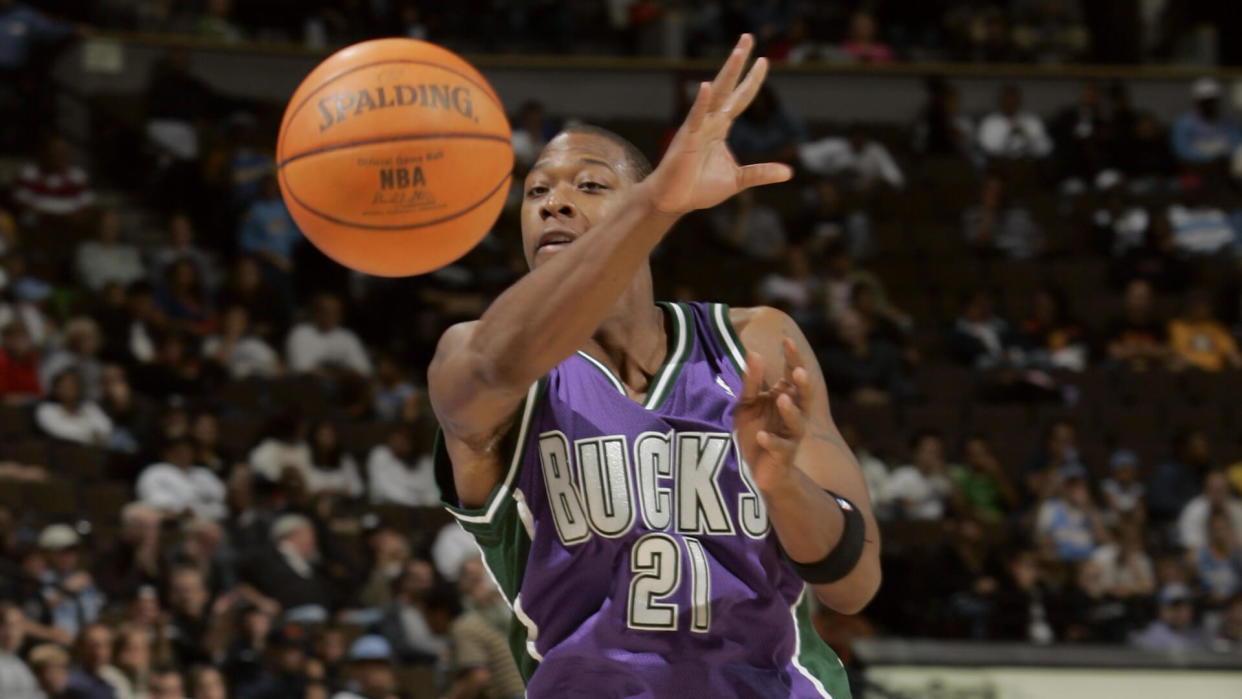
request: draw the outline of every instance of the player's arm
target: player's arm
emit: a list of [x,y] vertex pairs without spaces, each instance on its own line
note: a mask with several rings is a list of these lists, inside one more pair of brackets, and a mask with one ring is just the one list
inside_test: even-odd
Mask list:
[[643,181],[628,188],[615,214],[588,229],[589,244],[571,245],[535,269],[499,296],[478,321],[455,326],[443,335],[428,373],[430,399],[445,436],[445,445],[451,457],[458,496],[464,506],[481,506],[502,476],[498,444],[513,423],[514,414],[529,386],[583,345],[607,315],[651,252],[680,215],[692,210],[711,207],[746,188],[787,180],[793,173],[781,164],[737,165],[724,142],[733,119],[749,105],[766,76],[767,60],[759,58],[744,80],[738,83],[754,40],[745,34],[712,83],[703,83],[693,107],[657,169]]
[[880,586],[880,536],[867,489],[856,459],[840,434],[832,418],[824,379],[811,347],[796,323],[786,314],[770,307],[731,310],[731,318],[747,352],[747,369],[742,397],[735,415],[735,428],[740,446],[765,501],[772,526],[789,559],[807,565],[825,559],[841,542],[846,520],[840,505],[824,490],[829,490],[852,502],[861,515],[864,525],[862,554],[848,574],[833,582],[813,586],[822,603],[841,613],[857,613],[870,601]]

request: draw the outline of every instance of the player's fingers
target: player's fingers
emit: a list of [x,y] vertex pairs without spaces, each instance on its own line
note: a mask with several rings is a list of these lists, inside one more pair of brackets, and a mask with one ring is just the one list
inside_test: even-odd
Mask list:
[[779,163],[761,163],[741,167],[738,179],[738,191],[744,189],[787,181],[792,178],[793,171],[790,166]]
[[700,129],[709,110],[709,104],[711,100],[712,91],[712,87],[711,83],[701,81],[699,89],[694,102],[687,116],[685,123],[689,133],[695,133]]
[[782,346],[785,362],[784,378],[794,385],[793,374],[795,370],[803,366],[802,359],[795,344],[789,337],[783,338]]
[[785,393],[777,399],[776,406],[790,436],[795,439],[799,439],[805,434],[805,420],[802,412],[791,394]]
[[759,430],[756,435],[756,441],[760,447],[773,454],[784,458],[789,461],[793,460],[796,449],[796,444],[794,440],[783,438],[765,430]]
[[750,34],[743,34],[713,81],[714,95],[711,106],[713,111],[719,109],[733,92],[753,46],[753,39]]
[[793,372],[792,379],[797,391],[799,405],[803,405],[803,403],[811,393],[809,372],[803,367],[798,367]]
[[756,352],[748,352],[746,356],[746,367],[740,400],[747,401],[755,399],[758,395],[762,386],[764,367],[762,356]]
[[717,95],[717,101],[723,103],[723,110],[731,119],[745,111],[757,94],[768,72],[769,63],[766,58],[760,56],[755,62],[739,86],[733,89],[731,85],[728,95]]

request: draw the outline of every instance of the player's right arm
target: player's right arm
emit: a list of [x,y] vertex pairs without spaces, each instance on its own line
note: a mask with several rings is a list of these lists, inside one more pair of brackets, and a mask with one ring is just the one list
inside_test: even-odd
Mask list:
[[745,34],[712,83],[703,83],[693,106],[657,169],[643,181],[627,188],[615,213],[589,229],[590,244],[568,246],[501,294],[478,321],[453,326],[442,337],[429,370],[429,393],[451,461],[458,498],[464,507],[481,506],[501,478],[503,455],[499,453],[500,443],[514,421],[516,409],[532,384],[584,344],[617,302],[653,249],[682,213],[714,206],[744,189],[787,180],[793,174],[787,166],[773,163],[739,166],[724,142],[734,118],[748,107],[766,76],[767,62],[761,57],[738,84],[754,40]]

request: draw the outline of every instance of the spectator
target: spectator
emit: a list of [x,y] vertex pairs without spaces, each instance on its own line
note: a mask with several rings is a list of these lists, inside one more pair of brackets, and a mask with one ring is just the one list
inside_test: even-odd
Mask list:
[[886,314],[899,313],[888,302],[883,283],[872,273],[855,265],[854,255],[842,244],[831,244],[823,253],[827,271],[824,296],[827,307],[827,317],[834,322],[850,310],[857,287],[864,286],[871,289],[876,299],[878,307]]
[[156,667],[151,673],[146,689],[147,693],[147,699],[184,699],[184,682],[181,674],[175,667],[167,666]]
[[1126,286],[1123,315],[1111,322],[1107,330],[1107,354],[1112,361],[1131,371],[1142,372],[1163,364],[1170,355],[1168,340],[1167,325],[1159,320],[1154,309],[1152,285],[1145,280],[1135,279]]
[[22,648],[25,641],[25,629],[26,619],[20,608],[10,601],[2,601],[0,605],[0,696],[13,699],[37,699],[42,696],[36,679],[18,654]]
[[78,637],[76,648],[78,664],[71,669],[69,680],[69,690],[76,699],[116,699],[131,696],[132,690],[123,674],[111,664],[113,637],[112,631],[104,624],[90,624],[83,628]]
[[1144,280],[1158,292],[1179,292],[1184,289],[1191,274],[1190,263],[1176,248],[1170,223],[1166,217],[1143,215],[1151,220],[1151,224],[1140,244],[1126,249],[1115,262],[1110,273],[1114,285],[1124,286],[1135,280]]
[[1095,82],[1089,81],[1082,84],[1079,102],[1066,108],[1051,121],[1050,130],[1055,143],[1058,163],[1062,177],[1077,181],[1079,189],[1084,187],[1104,166],[1107,157],[1104,108],[1101,103],[1099,87]]
[[151,418],[151,408],[147,399],[138,395],[133,391],[125,372],[119,364],[105,364],[102,376],[104,394],[100,407],[112,422],[113,426],[108,445],[110,449],[126,453],[138,453],[149,434]]
[[1083,329],[1066,315],[1064,299],[1056,290],[1043,287],[1034,294],[1032,316],[1021,325],[1021,341],[1025,355],[1025,365],[1051,371],[1060,370],[1080,372],[1086,369],[1088,352]]
[[233,591],[237,583],[233,562],[234,557],[224,540],[224,531],[218,523],[206,519],[192,518],[183,522],[181,528],[182,539],[166,553],[166,568],[191,567],[203,573],[209,593],[214,597],[226,599],[222,604],[228,604],[228,593]]
[[261,262],[265,278],[277,292],[283,295],[286,302],[291,304],[293,298],[292,275],[294,271],[294,251],[304,238],[283,202],[275,175],[267,175],[262,181],[259,196],[253,201],[243,217],[239,232],[239,246],[243,252],[253,255]]
[[836,181],[830,178],[817,178],[813,185],[804,190],[805,207],[798,223],[793,230],[796,234],[794,242],[807,245],[810,252],[840,246],[856,257],[867,255],[870,242],[870,221],[865,211],[851,206],[843,197]]
[[998,255],[1017,260],[1033,258],[1040,254],[1045,244],[1045,235],[1042,228],[1025,206],[1010,199],[1008,186],[1000,174],[992,173],[984,179],[980,203],[967,208],[963,214],[963,228],[965,241],[981,254]]
[[101,307],[96,310],[94,316],[102,330],[103,344],[101,356],[109,360],[129,366],[151,362],[155,355],[155,338],[167,324],[167,320],[155,304],[153,288],[146,281],[140,281],[130,285],[127,289],[113,283],[105,287]]
[[1202,493],[1190,500],[1182,510],[1177,523],[1177,538],[1181,546],[1195,553],[1209,544],[1210,532],[1209,522],[1212,512],[1219,510],[1233,528],[1233,540],[1242,542],[1242,500],[1233,494],[1225,474],[1218,470],[1212,470],[1204,476]]
[[279,375],[281,368],[280,358],[276,351],[259,336],[251,332],[249,314],[245,306],[233,305],[226,308],[222,314],[219,333],[205,338],[201,352],[207,360],[215,363],[235,381],[252,377],[261,378],[271,378]]
[[357,463],[353,456],[342,448],[335,425],[329,420],[320,420],[312,426],[310,433],[311,466],[307,471],[309,490],[315,494],[328,494],[353,499],[361,497],[364,492],[364,485],[360,476]]
[[14,253],[6,257],[0,257],[0,327],[11,324],[22,324],[33,347],[40,350],[48,344],[53,326],[40,307],[41,303],[27,300],[15,284],[9,284],[4,280],[6,261],[10,268],[15,260],[19,259]]
[[1053,621],[1057,613],[1057,600],[1040,576],[1037,551],[1024,549],[1016,551],[1010,555],[1005,575],[1001,579],[993,596],[993,613],[991,622],[990,635],[993,639],[1023,641],[1040,645],[1047,645],[1055,640]]
[[68,689],[70,659],[68,654],[62,647],[52,644],[43,644],[31,649],[28,658],[28,662],[37,679],[40,688],[47,699],[74,699],[73,694]]
[[986,638],[988,631],[990,598],[997,590],[1000,570],[985,532],[985,524],[968,515],[955,519],[946,519],[945,526],[948,536],[929,557],[927,565],[938,573],[925,581],[925,588],[933,599],[943,600],[940,612],[948,626],[945,630],[951,636],[967,636],[977,639]]
[[1132,640],[1135,645],[1148,650],[1165,651],[1192,651],[1206,648],[1206,639],[1201,629],[1195,626],[1191,591],[1182,583],[1171,583],[1162,587],[1157,597],[1159,607],[1158,618]]
[[190,515],[213,521],[223,520],[228,512],[225,500],[226,490],[224,485],[212,471],[193,462],[195,450],[193,441],[186,435],[170,440],[164,448],[164,461],[150,465],[139,476],[136,489],[138,498],[143,502],[162,511],[167,518],[175,518]]
[[841,49],[844,53],[860,63],[891,63],[894,59],[894,54],[890,46],[877,39],[877,33],[876,20],[869,12],[859,10],[850,17],[849,34]]
[[435,572],[430,563],[421,559],[411,559],[405,563],[402,571],[392,583],[392,604],[386,609],[377,629],[392,645],[398,658],[407,663],[420,662],[432,662],[449,647],[442,633],[436,633],[429,622],[425,604],[427,595],[435,585]]
[[193,223],[188,214],[179,211],[168,218],[168,242],[154,250],[151,257],[151,283],[157,286],[169,278],[168,268],[182,259],[190,261],[196,269],[198,283],[208,291],[214,290],[216,283],[215,268],[208,253],[195,244],[195,232]]
[[536,101],[528,101],[520,106],[513,122],[512,142],[515,160],[521,172],[529,171],[549,139],[556,134],[555,126],[545,117],[544,105]]
[[949,352],[958,362],[980,370],[988,370],[1015,363],[1020,359],[1019,336],[1008,322],[994,313],[992,295],[987,291],[981,289],[970,295],[962,314],[956,320],[950,332],[948,343]]
[[200,335],[210,332],[215,328],[216,320],[213,307],[203,281],[199,276],[197,267],[188,257],[170,262],[165,266],[163,283],[156,287],[156,301],[159,308],[169,320],[195,335]]
[[98,239],[83,242],[77,248],[75,265],[79,280],[91,291],[100,292],[109,281],[126,286],[143,278],[146,274],[139,249],[133,245],[122,241],[119,215],[113,208],[102,211],[97,225]]
[[799,161],[807,171],[817,175],[849,177],[854,189],[869,190],[880,183],[895,189],[901,189],[905,182],[903,174],[886,147],[875,139],[869,139],[861,126],[855,125],[849,131],[847,138],[834,137],[802,144],[798,149]]
[[757,294],[761,302],[779,308],[792,316],[809,334],[823,329],[824,319],[821,302],[824,280],[811,272],[809,259],[805,249],[797,244],[786,247],[784,270],[766,275],[760,282]]
[[1121,644],[1126,640],[1128,621],[1127,604],[1112,594],[1102,569],[1093,559],[1088,558],[1076,563],[1076,583],[1066,595],[1064,613],[1066,618],[1063,635],[1065,641]]
[[952,483],[948,477],[943,450],[943,440],[936,431],[926,430],[916,434],[909,442],[912,463],[895,469],[889,480],[888,493],[893,505],[904,519],[919,520],[938,520],[943,518],[952,489]]
[[1201,190],[1194,190],[1183,195],[1183,200],[1169,205],[1166,214],[1171,233],[1173,247],[1180,253],[1192,256],[1200,256],[1234,252],[1237,244],[1237,235],[1228,214]]
[[176,330],[168,330],[159,337],[153,361],[135,368],[134,381],[137,388],[146,394],[159,395],[196,396],[203,392],[203,378],[200,372],[201,366],[197,353],[187,350],[188,339]]
[[439,503],[439,492],[434,479],[434,470],[431,457],[426,454],[416,455],[412,433],[408,427],[399,425],[392,428],[386,443],[376,445],[370,452],[367,463],[370,502],[377,505],[388,504],[403,505],[409,507],[434,506]]
[[796,162],[799,145],[807,139],[806,129],[801,121],[781,104],[773,87],[768,83],[761,87],[753,102],[735,121],[729,134],[728,145],[736,155],[739,162],[747,163],[776,161],[790,163]]
[[220,666],[224,673],[230,680],[230,684],[241,694],[242,689],[256,684],[263,676],[263,659],[266,649],[267,642],[272,630],[272,616],[261,608],[251,603],[243,601],[236,610],[236,628],[224,659]]
[[1187,503],[1199,493],[1205,477],[1214,465],[1211,443],[1203,429],[1190,429],[1179,432],[1172,441],[1172,457],[1161,464],[1154,473],[1147,489],[1147,508],[1154,519],[1160,522],[1167,522],[1178,517]]
[[[358,601],[362,606],[376,609],[388,607],[393,601],[395,594],[394,582],[401,576],[410,558],[409,542],[390,527],[379,526],[367,534],[367,554],[371,562],[370,571],[358,595]],[[395,637],[389,638],[396,643]]]
[[1237,652],[1242,649],[1242,594],[1233,597],[1227,604],[1211,641],[1212,649],[1222,653]]
[[1195,575],[1209,605],[1214,607],[1223,605],[1242,590],[1242,546],[1226,509],[1213,509],[1209,514],[1207,524],[1208,535],[1205,546],[1187,552],[1188,565]]
[[84,399],[82,392],[82,382],[76,371],[66,370],[54,378],[50,400],[40,403],[35,412],[36,422],[43,432],[54,438],[84,445],[103,447],[109,443],[113,429],[112,422],[96,403]]
[[1156,577],[1151,559],[1144,550],[1143,532],[1140,522],[1132,517],[1119,523],[1112,542],[1103,544],[1092,553],[1091,559],[1100,567],[1104,584],[1112,596],[1142,604],[1155,593]]
[[1235,149],[1242,144],[1242,130],[1228,115],[1222,114],[1220,85],[1213,78],[1206,77],[1197,79],[1191,86],[1191,94],[1195,108],[1180,115],[1173,124],[1171,135],[1172,146],[1177,159],[1183,163],[1197,165],[1223,161],[1231,157]]
[[960,102],[958,90],[940,78],[930,78],[926,84],[928,97],[927,102],[914,126],[913,143],[915,150],[923,155],[956,157],[970,161],[974,161],[974,128],[969,118],[960,113]]
[[286,352],[290,370],[302,373],[330,373],[341,370],[369,376],[372,370],[370,360],[361,342],[355,333],[341,325],[342,310],[340,299],[330,294],[323,294],[314,301],[312,321],[299,324],[289,334],[286,347]]
[[1022,111],[1022,94],[1018,86],[1010,84],[1001,88],[998,98],[998,110],[985,116],[979,125],[978,138],[981,149],[989,158],[1009,159],[1044,158],[1052,152],[1052,143],[1040,118],[1032,113]]
[[903,394],[901,356],[897,348],[883,341],[872,341],[869,337],[871,328],[866,320],[856,313],[847,310],[837,321],[838,336],[843,346],[830,349],[821,357],[821,363],[828,378],[829,390],[835,395],[847,395],[856,403],[862,405],[887,405],[894,397]]
[[1023,510],[1055,495],[1056,489],[1060,483],[1059,470],[1067,464],[1079,461],[1076,426],[1066,419],[1056,419],[1049,424],[1043,437],[1043,443],[1040,449],[1028,457],[1022,468]]
[[1099,205],[1092,214],[1091,220],[1093,247],[1101,253],[1120,257],[1133,250],[1148,244],[1151,238],[1154,218],[1138,197],[1129,196],[1125,180],[1116,170],[1106,170],[1095,176],[1094,182],[1099,198]]
[[228,699],[227,686],[221,671],[215,667],[201,665],[191,669],[190,677],[191,699]]
[[90,186],[90,178],[84,169],[71,163],[71,148],[65,139],[59,136],[50,138],[45,142],[42,154],[38,161],[24,165],[18,173],[12,196],[25,212],[34,216],[71,217],[81,214],[95,203],[95,195]]
[[500,600],[500,591],[490,579],[480,578],[466,593],[467,610],[453,621],[449,629],[451,663],[457,678],[455,685],[478,691],[485,688],[487,696],[514,698],[524,696],[524,684],[506,640],[507,632],[494,626],[482,611],[494,607]]
[[335,595],[329,580],[320,569],[319,545],[313,523],[303,515],[287,514],[277,519],[271,529],[271,549],[258,555],[250,564],[243,579],[261,594],[274,600],[289,614],[291,610],[298,610],[310,618],[326,620],[328,611],[335,608]]
[[307,635],[305,629],[299,624],[288,623],[271,631],[266,642],[266,658],[259,675],[255,681],[239,687],[236,693],[241,697],[250,698],[275,699],[279,697],[296,697],[315,696],[308,672],[309,665]]
[[112,602],[129,601],[144,586],[157,586],[161,580],[161,561],[160,530],[162,515],[161,510],[141,502],[134,502],[126,505],[121,512],[121,530],[118,539],[111,547],[99,552],[95,559],[94,573],[100,588]]
[[87,400],[98,400],[102,394],[102,363],[97,357],[100,347],[101,339],[98,325],[88,317],[78,317],[68,321],[63,328],[63,348],[52,351],[45,358],[40,369],[40,383],[45,386],[52,386],[55,378],[67,369],[74,369],[81,383],[81,391]]
[[[201,663],[209,663],[222,644],[225,605],[213,603],[203,573],[192,566],[181,566],[169,571],[168,598],[170,618],[169,628],[165,631],[169,636],[172,653],[179,665],[186,666]],[[154,684],[162,673],[157,669],[152,671],[150,681]]]
[[43,587],[43,596],[50,608],[52,626],[75,637],[85,625],[94,622],[102,610],[105,600],[90,574],[82,567],[81,539],[73,528],[65,524],[53,524],[44,528],[39,534],[38,547],[46,556],[50,564],[40,577]]
[[351,681],[350,686],[354,691],[340,691],[333,695],[333,699],[364,699],[372,697],[390,697],[395,692],[397,685],[393,664],[394,660],[393,651],[389,643],[382,635],[366,635],[355,640],[349,650],[348,658]]
[[372,408],[377,418],[386,421],[395,421],[407,418],[411,411],[411,404],[419,400],[419,391],[407,377],[405,370],[396,357],[391,354],[384,354],[379,357],[376,367],[376,375],[373,384]]
[[887,464],[874,453],[863,440],[855,424],[843,421],[839,423],[839,430],[845,443],[855,455],[872,501],[873,509],[879,518],[888,519],[893,515],[889,484],[891,478]]
[[290,307],[263,278],[260,264],[254,256],[244,255],[237,259],[228,283],[221,296],[221,305],[227,308],[235,305],[245,307],[247,311],[255,333],[269,343],[275,342],[288,326]]
[[741,252],[751,259],[766,262],[774,262],[782,256],[787,245],[788,237],[778,211],[772,207],[756,202],[753,192],[747,190],[740,193],[728,203],[711,211],[708,215],[715,236],[725,244]]
[[216,474],[223,479],[227,477],[229,469],[233,466],[231,456],[220,443],[220,425],[217,416],[209,412],[202,412],[194,416],[190,431],[190,435],[195,445],[195,454],[194,461]]
[[1139,460],[1137,454],[1127,449],[1119,449],[1112,454],[1109,461],[1111,476],[1105,479],[1101,485],[1105,508],[1105,518],[1113,523],[1135,517],[1141,522],[1145,517],[1144,499],[1146,491],[1144,486],[1138,479]]
[[440,577],[449,582],[457,582],[464,588],[467,581],[463,580],[463,566],[473,560],[481,561],[478,547],[473,537],[455,520],[442,526],[436,535],[431,548],[431,554],[436,570]]
[[1035,528],[1037,536],[1048,541],[1055,549],[1059,561],[1079,562],[1090,558],[1098,543],[1106,539],[1106,534],[1089,491],[1086,468],[1080,462],[1069,462],[1060,468],[1059,472],[1062,482],[1060,494],[1044,501],[1037,512]]
[[1170,344],[1173,354],[1173,368],[1187,367],[1204,371],[1217,372],[1227,368],[1235,369],[1242,368],[1242,353],[1225,325],[1214,317],[1211,297],[1204,289],[1189,294],[1185,315],[1170,322],[1169,327]]
[[980,433],[966,437],[963,448],[964,464],[949,467],[949,475],[954,487],[954,498],[970,516],[985,524],[997,524],[1004,521],[1006,515],[1018,507],[1018,494],[995,454],[988,439]]
[[297,412],[287,412],[272,420],[266,437],[249,453],[248,462],[255,474],[271,483],[279,482],[282,472],[291,468],[305,475],[309,472],[312,466],[312,454],[310,445],[306,441],[306,424]]
[[234,206],[245,211],[260,193],[264,179],[275,171],[275,164],[269,151],[266,136],[258,127],[257,119],[248,112],[236,112],[229,119],[233,147],[230,157],[230,174],[232,201]]
[[31,403],[43,395],[39,379],[37,351],[30,341],[29,335],[24,324],[19,321],[11,321],[0,326],[0,402],[9,405],[21,405]]

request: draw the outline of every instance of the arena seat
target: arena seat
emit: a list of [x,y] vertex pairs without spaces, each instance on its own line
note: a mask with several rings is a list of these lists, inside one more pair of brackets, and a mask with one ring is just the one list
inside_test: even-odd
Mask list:
[[54,442],[49,447],[51,469],[56,475],[71,479],[77,483],[94,483],[103,479],[107,475],[108,453],[102,449],[75,444],[59,442]]

